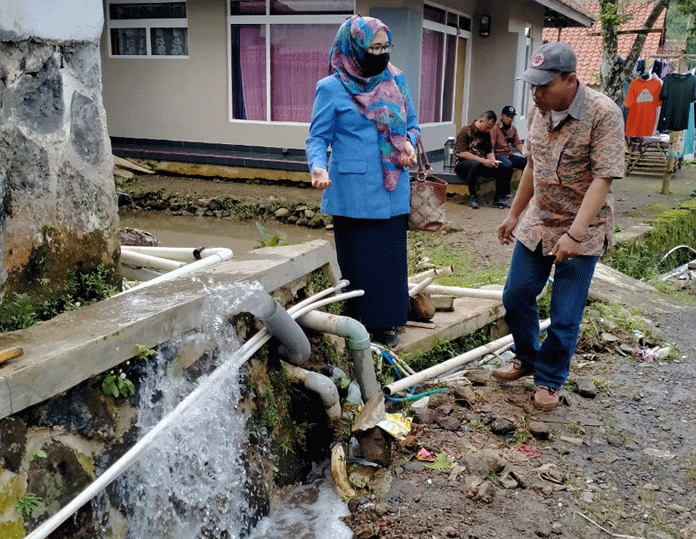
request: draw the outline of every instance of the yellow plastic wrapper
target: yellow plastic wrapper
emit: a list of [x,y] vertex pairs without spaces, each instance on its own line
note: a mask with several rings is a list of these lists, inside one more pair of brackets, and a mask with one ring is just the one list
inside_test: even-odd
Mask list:
[[397,413],[393,413],[389,414],[385,414],[385,418],[376,425],[381,428],[392,436],[397,439],[402,440],[407,436],[411,429],[412,419]]

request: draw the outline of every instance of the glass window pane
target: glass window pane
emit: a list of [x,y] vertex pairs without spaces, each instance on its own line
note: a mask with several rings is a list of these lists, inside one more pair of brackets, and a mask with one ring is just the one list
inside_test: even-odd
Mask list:
[[266,38],[265,25],[231,25],[231,46],[232,78],[231,82],[233,118],[266,121]]
[[456,28],[458,23],[458,17],[456,14],[447,12],[447,25]]
[[446,20],[446,14],[444,10],[430,6],[424,4],[423,12],[423,16],[425,20],[427,20],[440,23],[445,24]]
[[113,55],[147,55],[147,40],[145,28],[112,28],[110,33],[111,37],[111,51]]
[[187,28],[151,28],[151,50],[153,55],[176,56],[188,56],[187,41]]
[[421,87],[419,109],[419,123],[439,122],[441,118],[441,110],[442,60],[444,41],[444,33],[423,29],[423,36],[421,82]]
[[317,81],[328,75],[328,54],[336,35],[336,25],[271,25],[271,71],[272,75],[271,106],[271,120],[278,121],[309,122],[311,117],[315,87]]
[[271,0],[270,14],[309,14],[313,13],[334,14],[353,14],[354,3],[353,0]]
[[471,19],[468,17],[460,16],[459,19],[459,28],[466,31],[470,31],[471,29]]
[[447,39],[446,60],[444,64],[444,88],[443,93],[442,120],[444,122],[452,121],[453,116],[454,94],[455,90],[454,85],[456,66],[456,53],[457,37],[453,35],[447,35]]
[[266,15],[266,5],[265,0],[231,0],[230,5],[230,15]]
[[111,4],[109,7],[109,15],[111,20],[146,19],[186,18],[186,2],[172,2],[170,3],[135,3]]

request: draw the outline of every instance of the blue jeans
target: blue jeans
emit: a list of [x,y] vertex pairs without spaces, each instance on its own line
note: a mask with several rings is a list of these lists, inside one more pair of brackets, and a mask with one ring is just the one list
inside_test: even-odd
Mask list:
[[544,342],[539,344],[539,316],[536,298],[545,287],[556,257],[543,255],[540,243],[535,251],[530,250],[518,241],[515,246],[507,279],[503,293],[503,304],[506,311],[505,320],[513,337],[516,356],[534,366],[534,381],[537,386],[541,385],[560,390],[568,376],[571,358],[576,346],[581,321],[591,281],[599,256],[579,256],[556,264],[551,295],[550,314],[551,323]]

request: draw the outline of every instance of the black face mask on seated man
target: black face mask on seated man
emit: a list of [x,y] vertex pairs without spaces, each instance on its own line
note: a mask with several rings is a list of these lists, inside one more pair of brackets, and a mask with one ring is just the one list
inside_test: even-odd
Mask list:
[[371,77],[379,74],[386,69],[390,59],[390,53],[378,54],[378,55],[367,53],[364,59],[358,62],[364,77]]

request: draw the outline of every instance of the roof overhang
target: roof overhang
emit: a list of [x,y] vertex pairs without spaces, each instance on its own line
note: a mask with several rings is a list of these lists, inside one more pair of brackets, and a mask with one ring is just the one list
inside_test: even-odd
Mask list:
[[535,0],[536,3],[545,7],[544,23],[544,27],[554,27],[558,28],[569,27],[591,27],[596,18],[590,13],[570,0]]

